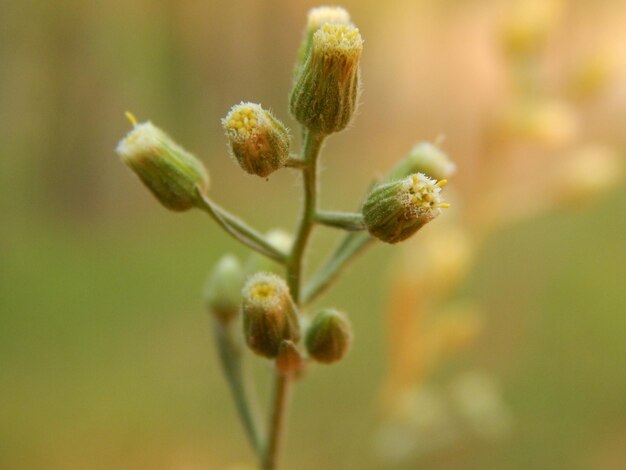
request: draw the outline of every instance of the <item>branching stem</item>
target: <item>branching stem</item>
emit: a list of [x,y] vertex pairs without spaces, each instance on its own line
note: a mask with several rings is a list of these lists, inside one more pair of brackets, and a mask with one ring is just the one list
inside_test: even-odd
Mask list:
[[285,264],[287,260],[287,254],[283,252],[268,241],[264,236],[241,220],[224,209],[210,199],[199,191],[203,204],[201,208],[207,212],[222,228],[234,238],[254,250],[280,263]]
[[303,260],[308,240],[314,224],[314,220],[317,209],[317,177],[318,169],[317,160],[324,136],[309,130],[306,130],[304,138],[304,160],[306,164],[302,169],[304,192],[304,200],[302,213],[292,249],[287,262],[287,282],[292,296],[296,304],[300,304],[300,295]]
[[223,372],[228,384],[240,418],[247,436],[254,450],[261,456],[262,451],[262,440],[256,418],[251,405],[243,375],[241,359],[241,350],[233,338],[231,329],[217,322],[214,326],[215,338],[219,357]]
[[[314,225],[317,208],[318,171],[317,160],[324,139],[323,135],[307,130],[304,136],[303,165],[299,168],[302,170],[304,191],[304,200],[302,212],[294,243],[287,262],[287,281],[293,299],[298,306],[301,302],[302,266],[307,244]],[[272,470],[276,468],[280,443],[283,434],[291,377],[281,373],[275,368],[274,392],[267,445],[265,449],[263,461],[263,470]]]
[[368,233],[358,232],[348,233],[325,263],[307,284],[303,291],[302,304],[308,304],[329,287],[341,273],[348,263],[369,246],[374,240]]
[[335,212],[325,211],[318,211],[315,215],[315,222],[331,227],[337,228],[349,231],[358,231],[363,230],[366,228],[364,223],[362,213],[356,213]]

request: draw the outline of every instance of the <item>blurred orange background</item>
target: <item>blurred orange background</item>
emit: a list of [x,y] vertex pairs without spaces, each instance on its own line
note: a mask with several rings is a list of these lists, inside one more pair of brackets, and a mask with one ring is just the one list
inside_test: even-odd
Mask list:
[[[219,369],[200,292],[207,273],[223,251],[247,254],[199,211],[180,215],[163,211],[112,151],[129,128],[123,113],[130,109],[141,120],[150,119],[205,162],[211,174],[211,196],[260,229],[292,228],[301,197],[295,173],[283,170],[266,180],[245,175],[229,157],[219,120],[235,102],[256,101],[271,109],[299,136],[298,126],[286,111],[294,61],[310,2],[121,0],[91,1],[0,0],[0,201],[3,217],[0,233],[0,469],[197,469],[248,468],[253,462]],[[330,209],[354,209],[372,177],[382,175],[417,142],[445,136],[443,147],[459,167],[449,186],[460,213],[489,226],[457,291],[481,303],[482,336],[428,378],[440,385],[455,370],[478,369],[496,380],[510,420],[507,432],[487,440],[453,426],[453,439],[397,458],[380,448],[380,431],[386,419],[380,396],[390,368],[389,292],[410,249],[378,246],[358,261],[320,305],[339,305],[351,315],[356,338],[352,352],[339,366],[315,368],[295,389],[283,468],[514,469],[617,469],[626,467],[626,369],[626,291],[626,187],[620,178],[626,146],[626,1],[564,1],[548,26],[544,46],[533,58],[542,96],[560,106],[542,122],[548,141],[507,144],[508,173],[494,177],[502,143],[487,132],[517,92],[502,38],[514,1],[399,0],[394,2],[343,2],[366,41],[361,65],[364,89],[358,114],[350,129],[327,140],[323,160],[322,205]],[[614,156],[606,177],[584,194],[540,192],[559,185],[561,158],[600,145]],[[337,233],[318,229],[311,258],[320,259]],[[505,192],[482,192],[494,182],[504,182]],[[495,203],[499,211],[476,203],[477,195]],[[265,396],[264,364],[255,368]],[[438,220],[428,227],[428,237],[437,237]]]

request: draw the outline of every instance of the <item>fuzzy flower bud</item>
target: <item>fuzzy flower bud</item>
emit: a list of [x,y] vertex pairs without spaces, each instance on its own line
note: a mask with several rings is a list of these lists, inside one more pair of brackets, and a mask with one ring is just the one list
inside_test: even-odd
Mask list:
[[134,172],[161,203],[169,209],[176,211],[183,211],[191,208],[199,204],[200,200],[197,190],[204,192],[208,189],[209,183],[208,173],[201,162],[177,144],[166,134],[150,122],[138,123],[132,114],[126,113],[134,127],[119,143],[116,150],[122,161]]
[[243,322],[244,336],[249,347],[258,354],[272,359],[278,355],[281,343],[285,340],[298,341],[300,336],[299,324],[295,306],[292,300],[286,283],[279,277],[270,273],[260,272],[252,276],[246,284],[242,292],[243,300]]
[[415,145],[406,157],[396,164],[389,174],[388,181],[393,181],[404,178],[415,173],[422,173],[434,179],[444,179],[453,175],[456,170],[456,166],[450,159],[446,153],[441,150],[438,146],[427,142],[423,142]]
[[256,103],[243,103],[233,106],[222,122],[224,128],[229,139],[231,150],[233,155],[243,170],[251,174],[265,177],[284,166],[285,162],[289,156],[290,140],[288,129],[268,111]]
[[307,331],[306,336],[306,347],[310,356],[318,362],[329,364],[341,360],[347,353],[350,347],[352,336],[351,326],[346,316],[342,313],[332,309],[324,309],[317,313]]
[[342,130],[348,125],[356,108],[359,90],[359,62],[363,46],[363,41],[357,28],[348,24],[333,24],[325,23],[314,33],[312,46],[292,91],[290,99],[290,109],[295,118],[304,126],[311,130],[324,134],[328,134]]
[[313,35],[320,27],[327,23],[334,24],[350,24],[350,15],[343,7],[337,7],[324,6],[311,9],[308,13],[307,18],[307,23],[302,43],[298,52],[296,67],[296,75],[304,63],[313,43]]
[[363,208],[364,221],[371,235],[382,241],[393,244],[405,240],[430,221],[439,215],[441,208],[447,208],[448,204],[444,203],[440,193],[441,189],[447,182],[446,180],[437,181],[430,178],[421,173],[416,173],[398,181],[394,181],[377,186],[369,194]]
[[215,267],[207,284],[204,298],[207,309],[212,315],[222,323],[227,324],[237,316],[240,310],[241,304],[241,290],[245,281],[244,273],[240,262],[234,255],[225,255],[219,261]]

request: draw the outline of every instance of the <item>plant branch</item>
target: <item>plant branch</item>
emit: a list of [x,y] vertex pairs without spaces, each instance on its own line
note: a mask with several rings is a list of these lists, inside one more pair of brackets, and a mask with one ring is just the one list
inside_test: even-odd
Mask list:
[[303,292],[303,304],[308,304],[329,287],[347,265],[351,261],[359,254],[367,248],[375,240],[367,233],[360,232],[347,234],[342,241],[320,269],[306,285]]
[[349,231],[360,231],[366,229],[363,219],[363,215],[360,213],[333,212],[327,211],[317,211],[314,217],[315,222],[331,227],[337,228]]
[[304,160],[306,164],[302,169],[304,189],[304,203],[300,221],[293,246],[287,262],[287,281],[292,297],[297,305],[300,303],[300,294],[303,259],[309,237],[313,227],[315,214],[317,210],[317,175],[318,171],[317,162],[319,151],[325,136],[306,129],[304,140]]
[[270,243],[264,236],[241,220],[228,212],[199,191],[203,205],[200,207],[204,210],[229,234],[243,244],[264,255],[284,265],[287,260],[287,254]]
[[270,432],[264,454],[262,465],[262,470],[274,470],[276,467],[281,440],[283,434],[286,411],[287,411],[289,391],[291,382],[290,376],[283,374],[276,368],[275,376],[272,413],[270,419]]
[[286,160],[285,165],[287,167],[301,169],[305,168],[307,166],[307,162],[298,155],[293,154],[289,156],[290,157]]
[[[287,270],[287,281],[292,298],[298,306],[301,302],[302,264],[308,241],[314,225],[314,220],[317,209],[317,160],[324,136],[305,129],[304,140],[304,148],[301,169],[303,178],[304,194],[304,201],[300,221],[296,233],[295,240],[286,264]],[[262,470],[275,470],[277,462],[280,442],[282,438],[288,399],[288,392],[291,381],[290,376],[282,374],[276,367],[274,382],[274,391],[270,424],[267,445],[264,451]]]
[[218,354],[224,375],[227,381],[239,415],[240,419],[250,443],[260,457],[262,454],[262,440],[256,418],[252,410],[243,378],[243,372],[241,360],[241,351],[227,328],[218,322],[215,322],[214,329],[215,339],[218,350]]

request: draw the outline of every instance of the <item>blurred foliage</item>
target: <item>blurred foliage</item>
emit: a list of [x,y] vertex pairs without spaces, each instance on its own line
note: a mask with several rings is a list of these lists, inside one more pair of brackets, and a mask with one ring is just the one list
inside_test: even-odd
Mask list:
[[[134,2],[0,0],[0,206],[3,210],[0,243],[0,469],[135,468],[166,469],[225,468],[251,460],[218,368],[200,298],[202,281],[223,250],[242,252],[201,214],[173,215],[161,209],[117,160],[112,149],[127,127],[122,113],[127,109],[152,120],[208,163],[216,198],[264,230],[291,220],[298,198],[291,173],[278,174],[268,182],[247,177],[228,159],[219,120],[234,102],[258,100],[295,128],[286,111],[286,97],[305,12],[314,2],[211,1],[142,0]],[[498,231],[484,243],[463,289],[479,300],[486,313],[483,339],[449,368],[479,367],[498,376],[514,418],[512,433],[504,439],[486,443],[468,437],[420,459],[420,469],[623,468],[626,463],[625,371],[626,280],[626,189],[623,185],[597,203],[562,212],[551,212]],[[479,191],[481,175],[474,164],[481,151],[479,122],[501,104],[507,85],[495,36],[505,2],[410,0],[366,5],[353,0],[344,2],[365,37],[363,107],[351,131],[331,139],[325,161],[324,196],[349,210],[357,204],[345,186],[363,187],[418,141],[446,133],[446,151],[458,161],[463,192]],[[380,269],[393,252],[379,246],[358,263],[327,300],[349,307],[356,334],[354,349],[341,366],[315,371],[296,389],[285,468],[386,468],[365,450],[378,425],[379,386],[385,373],[384,290],[389,273]],[[614,81],[597,100],[580,99],[584,140],[610,142],[624,154],[626,102],[624,15],[624,1],[568,2],[568,12],[545,54],[544,83],[558,95],[597,82],[604,58],[586,70],[577,60],[611,50]],[[578,71],[569,89],[556,79],[564,69]],[[319,230],[315,251],[331,242],[333,232]],[[256,209],[261,200],[276,208],[263,220]],[[391,467],[415,469],[415,461]]]

